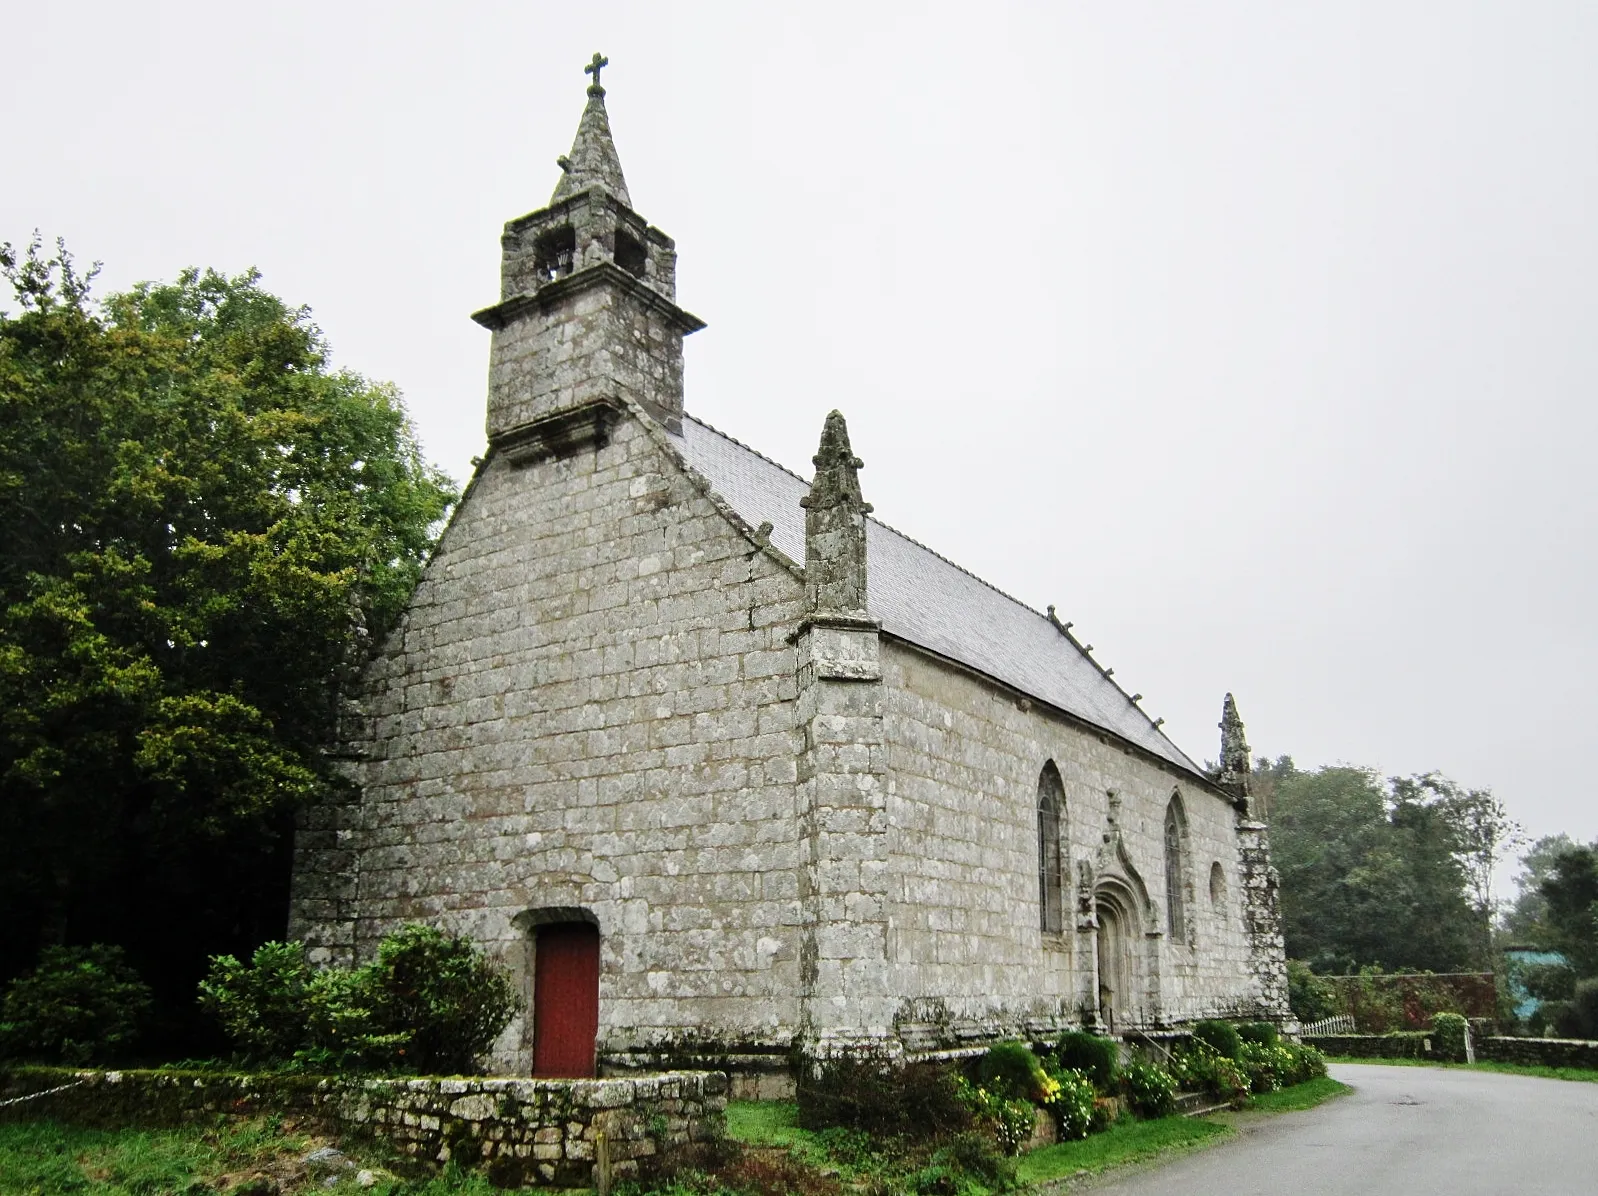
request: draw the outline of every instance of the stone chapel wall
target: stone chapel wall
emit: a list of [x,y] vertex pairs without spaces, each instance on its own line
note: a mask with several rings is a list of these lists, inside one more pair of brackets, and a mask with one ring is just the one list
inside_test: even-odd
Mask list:
[[[1093,933],[1078,931],[1078,860],[1097,860],[1109,815],[1108,789],[1122,797],[1118,820],[1126,847],[1147,889],[1157,928],[1166,930],[1164,818],[1173,790],[1182,794],[1187,819],[1186,886],[1189,943],[1157,939],[1160,1011],[1168,1022],[1253,1011],[1258,996],[1247,966],[1235,810],[1231,803],[1190,779],[1121,748],[1115,741],[1034,706],[1008,690],[898,641],[884,640],[883,658],[888,714],[892,965],[902,1002],[899,1030],[908,1049],[926,1049],[1001,1032],[1040,1031],[1080,1024],[1080,1006],[1096,1002],[1091,980]],[[1064,934],[1049,937],[1040,929],[1036,805],[1040,771],[1052,758],[1066,787],[1062,833],[1068,845]],[[1210,869],[1221,863],[1220,902],[1210,901]]]
[[[630,415],[614,428],[607,446],[523,467],[493,457],[469,490],[401,625],[369,668],[362,760],[351,766],[364,791],[359,803],[315,811],[299,837],[291,934],[308,938],[325,960],[368,956],[383,932],[415,919],[466,933],[530,978],[530,941],[515,919],[532,908],[579,907],[597,918],[601,935],[600,1053],[706,1039],[786,1046],[796,1020],[798,892],[794,803],[796,745],[794,650],[787,640],[802,608],[802,584],[782,563],[747,539],[681,468],[657,429]],[[531,1033],[513,1026],[495,1054],[497,1068],[525,1072],[530,1064]]]

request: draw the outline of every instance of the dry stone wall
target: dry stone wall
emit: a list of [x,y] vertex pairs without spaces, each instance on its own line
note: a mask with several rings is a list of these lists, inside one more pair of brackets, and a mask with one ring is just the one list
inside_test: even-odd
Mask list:
[[223,1115],[293,1114],[337,1131],[377,1135],[419,1160],[481,1168],[500,1186],[543,1185],[594,1186],[601,1168],[617,1179],[637,1176],[653,1157],[670,1147],[711,1138],[720,1132],[727,1099],[727,1077],[715,1072],[681,1072],[626,1079],[582,1080],[518,1080],[467,1078],[367,1079],[149,1071],[69,1072],[57,1069],[20,1069],[6,1075],[0,1089],[5,1099],[49,1091],[36,1100],[20,1103],[1,1114],[14,1118],[45,1116],[73,1122],[114,1127],[176,1125]]

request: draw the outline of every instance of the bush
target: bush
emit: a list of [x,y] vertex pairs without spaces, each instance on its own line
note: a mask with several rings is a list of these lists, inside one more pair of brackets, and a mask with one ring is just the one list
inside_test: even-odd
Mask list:
[[1314,974],[1309,964],[1296,960],[1288,960],[1287,965],[1289,1006],[1295,1018],[1304,1023],[1313,1022],[1345,1012],[1343,1003],[1334,987]]
[[986,1129],[1007,1155],[1015,1155],[1032,1134],[1035,1121],[1035,1110],[1031,1103],[1023,1099],[1009,1098],[957,1076],[955,1080],[961,1098],[979,1125]]
[[307,993],[314,975],[301,944],[272,941],[258,946],[248,967],[231,955],[212,956],[209,974],[199,985],[201,1007],[217,1019],[225,1035],[252,1057],[272,1061],[286,1061],[308,1044]]
[[477,1058],[486,1052],[522,1006],[518,995],[503,971],[469,941],[426,926],[410,924],[382,938],[376,957],[356,986],[370,1003],[372,1021],[380,1033],[409,1035],[409,1045],[400,1049],[411,1069],[431,1074],[465,1073],[473,1070]]
[[1527,995],[1540,1001],[1569,1000],[1573,998],[1576,985],[1576,973],[1568,963],[1514,965]]
[[1467,1058],[1468,1023],[1462,1015],[1451,1013],[1437,1013],[1432,1019],[1433,1052],[1446,1061],[1465,1062]]
[[375,963],[356,970],[311,968],[299,943],[268,943],[257,949],[248,967],[231,956],[213,956],[211,971],[200,985],[200,1005],[217,1017],[225,1033],[255,1061],[321,1071],[361,1069],[396,1070],[453,1074],[469,1071],[513,1017],[521,1002],[507,977],[470,942],[427,927],[408,925],[382,939]]
[[1119,1046],[1115,1040],[1081,1031],[1073,1031],[1063,1035],[1054,1046],[1051,1052],[1058,1062],[1059,1068],[1075,1070],[1086,1074],[1099,1091],[1107,1094],[1114,1091],[1119,1069]]
[[1175,1113],[1177,1085],[1172,1075],[1159,1066],[1142,1062],[1134,1062],[1126,1070],[1125,1077],[1129,1103],[1138,1116],[1150,1119],[1166,1117]]
[[859,1051],[805,1064],[801,1069],[803,1077],[797,1087],[798,1124],[814,1131],[833,1126],[845,1126],[881,1136],[899,1135],[914,1138],[929,1138],[971,1130],[975,1117],[962,1091],[962,1080],[948,1067],[933,1063],[917,1063],[901,1066],[881,1055]]
[[1023,1043],[1012,1040],[997,1043],[990,1047],[979,1062],[979,1074],[981,1086],[1006,1098],[1034,1101],[1042,1100],[1047,1096],[1046,1075],[1042,1065],[1030,1049]]
[[1274,1024],[1269,1022],[1251,1022],[1238,1025],[1237,1030],[1240,1040],[1244,1043],[1252,1043],[1265,1046],[1277,1046],[1280,1042],[1280,1032]]
[[1217,1054],[1228,1059],[1235,1060],[1240,1059],[1241,1039],[1237,1029],[1232,1023],[1218,1020],[1205,1020],[1194,1024],[1192,1037],[1210,1048]]
[[957,1135],[934,1152],[926,1165],[907,1178],[906,1190],[919,1196],[963,1196],[975,1186],[992,1191],[1006,1191],[1015,1185],[1016,1171],[1014,1162],[998,1151],[990,1140],[981,1134],[970,1131]]
[[1294,1056],[1282,1044],[1268,1045],[1246,1042],[1241,1047],[1240,1065],[1248,1081],[1250,1090],[1256,1093],[1272,1092],[1293,1083],[1292,1075],[1295,1063]]
[[1598,1039],[1598,977],[1578,981],[1574,988],[1571,1005],[1573,1015],[1572,1022],[1578,1038]]
[[1250,1086],[1249,1080],[1235,1060],[1218,1054],[1204,1042],[1196,1039],[1189,1048],[1173,1055],[1169,1071],[1182,1089],[1193,1091],[1201,1091],[1239,1107],[1246,1101]]
[[114,1057],[134,1040],[151,1002],[151,991],[125,961],[121,947],[96,943],[87,947],[45,947],[36,968],[10,983],[0,1013],[0,1052],[81,1065]]
[[1316,1048],[1307,1044],[1284,1042],[1282,1046],[1293,1059],[1288,1084],[1297,1084],[1328,1075],[1324,1054]]
[[1072,1069],[1049,1069],[1050,1091],[1045,1106],[1053,1117],[1061,1140],[1085,1137],[1093,1130],[1096,1094],[1092,1081],[1085,1073]]

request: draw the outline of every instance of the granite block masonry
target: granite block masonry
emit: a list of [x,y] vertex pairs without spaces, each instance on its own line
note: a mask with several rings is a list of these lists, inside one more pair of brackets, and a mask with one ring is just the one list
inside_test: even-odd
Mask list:
[[842,414],[826,415],[811,479],[794,474],[693,417],[683,406],[682,338],[704,326],[676,304],[676,245],[634,211],[597,79],[550,204],[505,226],[500,301],[476,316],[491,332],[487,450],[401,622],[383,639],[363,678],[343,742],[350,795],[306,815],[297,839],[291,927],[323,961],[358,962],[396,925],[417,919],[468,935],[502,960],[521,983],[529,1014],[497,1043],[492,1065],[506,1073],[693,1065],[731,1068],[737,1091],[773,1091],[794,1054],[865,1045],[904,1054],[1083,1025],[1120,1033],[1230,1015],[1286,1020],[1285,974],[1266,814],[1252,805],[1246,741],[1231,697],[1223,707],[1223,768],[1212,776],[1178,748],[1064,622],[1026,607],[873,517]]
[[486,1172],[498,1186],[594,1187],[601,1166],[616,1180],[634,1177],[663,1151],[718,1135],[726,1107],[727,1078],[720,1073],[684,1072],[605,1080],[526,1080],[474,1078],[351,1078],[158,1071],[68,1071],[64,1069],[18,1068],[0,1076],[0,1099],[48,1093],[0,1112],[0,1119],[44,1116],[80,1124],[118,1128],[174,1126],[224,1116],[291,1115],[336,1133],[374,1134],[423,1163],[451,1162]]

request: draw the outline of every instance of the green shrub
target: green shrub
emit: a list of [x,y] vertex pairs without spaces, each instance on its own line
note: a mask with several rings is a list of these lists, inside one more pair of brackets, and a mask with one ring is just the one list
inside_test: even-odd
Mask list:
[[257,949],[247,967],[231,956],[213,956],[211,971],[200,985],[200,1004],[217,1018],[225,1032],[252,1060],[316,1071],[367,1069],[453,1074],[469,1071],[513,1017],[521,1002],[506,975],[470,942],[427,927],[409,925],[382,939],[375,963],[356,970],[311,968],[299,943],[268,943]]
[[1157,1065],[1135,1061],[1126,1070],[1125,1077],[1128,1099],[1132,1109],[1141,1118],[1155,1119],[1172,1115],[1176,1110],[1177,1083],[1170,1073]]
[[1282,1046],[1291,1055],[1292,1063],[1287,1083],[1292,1085],[1327,1076],[1327,1067],[1324,1055],[1316,1048],[1307,1044],[1284,1042]]
[[1114,1091],[1119,1070],[1119,1045],[1115,1040],[1081,1031],[1073,1031],[1062,1035],[1051,1051],[1061,1068],[1079,1071],[1087,1075],[1098,1090],[1107,1094]]
[[956,1076],[955,1081],[961,1098],[979,1125],[987,1131],[1007,1155],[1015,1155],[1030,1137],[1034,1128],[1035,1112],[1033,1105],[1026,1100],[1006,1097],[979,1085],[973,1084],[962,1076]]
[[1572,1019],[1575,1036],[1588,1039],[1598,1039],[1598,976],[1580,981],[1575,985],[1571,1002],[1571,1008],[1574,1015]]
[[1270,1092],[1291,1085],[1296,1062],[1293,1054],[1283,1044],[1267,1045],[1249,1042],[1243,1042],[1241,1049],[1240,1067],[1248,1080],[1250,1090],[1256,1093]]
[[1240,1056],[1241,1040],[1236,1026],[1229,1022],[1218,1020],[1205,1020],[1195,1024],[1193,1028],[1194,1039],[1205,1044],[1219,1055],[1232,1060],[1238,1060]]
[[150,990],[126,962],[120,947],[95,943],[85,947],[45,947],[36,968],[10,982],[0,1013],[0,1053],[44,1059],[78,1065],[107,1060],[126,1048],[136,1037],[151,1000]]
[[932,1154],[926,1165],[907,1178],[906,1190],[919,1196],[961,1196],[973,1190],[1007,1191],[1016,1184],[1016,1167],[1014,1162],[996,1149],[992,1141],[980,1133],[968,1131],[956,1135]]
[[1345,1012],[1344,1005],[1335,987],[1314,974],[1309,964],[1296,960],[1287,960],[1289,1006],[1295,1018],[1304,1023],[1313,1022]]
[[993,1044],[982,1057],[978,1068],[981,1086],[1009,1099],[1040,1100],[1044,1097],[1046,1075],[1042,1065],[1029,1047],[1018,1041],[1010,1040]]
[[962,1092],[963,1080],[946,1065],[922,1062],[902,1066],[874,1052],[856,1051],[802,1064],[797,1093],[798,1125],[816,1131],[839,1125],[881,1136],[929,1138],[971,1130],[976,1118]]
[[1578,1023],[1572,1003],[1568,1001],[1546,1001],[1529,1017],[1528,1022],[1537,1036],[1575,1038],[1580,1036]]
[[1454,1013],[1436,1013],[1432,1019],[1433,1052],[1444,1061],[1465,1062],[1467,1058],[1467,1046],[1468,1024],[1464,1016]]
[[284,1062],[310,1043],[307,1021],[307,993],[315,973],[306,959],[303,944],[272,941],[258,946],[247,967],[232,955],[212,956],[207,977],[199,983],[200,1006],[216,1018],[226,1036],[254,1059]]
[[1169,1069],[1173,1077],[1183,1090],[1203,1092],[1240,1107],[1246,1101],[1250,1086],[1248,1078],[1235,1060],[1219,1054],[1201,1040],[1195,1039],[1190,1046],[1173,1054]]
[[1576,984],[1576,973],[1568,963],[1551,963],[1547,964],[1517,964],[1513,966],[1527,995],[1540,1001],[1569,1000],[1573,998]]
[[518,995],[505,973],[471,942],[427,926],[410,924],[382,938],[375,958],[358,985],[371,1005],[373,1023],[380,1034],[409,1034],[409,1045],[402,1049],[409,1069],[431,1074],[465,1073],[474,1069],[477,1058],[484,1054],[522,1006]]
[[1050,1066],[1048,1070],[1048,1087],[1047,1098],[1043,1103],[1055,1120],[1060,1140],[1085,1137],[1092,1131],[1095,1109],[1096,1091],[1091,1079],[1081,1071]]
[[1237,1030],[1240,1040],[1244,1043],[1251,1043],[1267,1046],[1277,1046],[1281,1040],[1277,1026],[1269,1022],[1251,1022],[1238,1025]]

